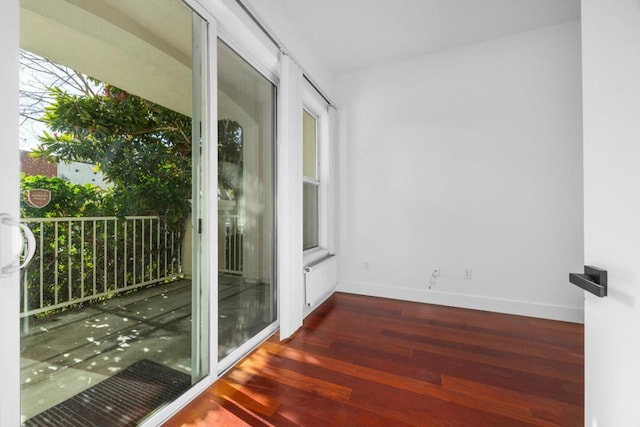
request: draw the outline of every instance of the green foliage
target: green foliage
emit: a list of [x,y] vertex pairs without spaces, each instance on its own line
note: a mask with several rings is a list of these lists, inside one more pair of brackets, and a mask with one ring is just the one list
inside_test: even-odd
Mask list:
[[26,203],[25,198],[21,198],[21,217],[25,218],[72,217],[83,217],[114,215],[112,199],[109,194],[98,187],[90,184],[82,185],[75,185],[59,177],[29,176],[21,175],[21,187],[23,194],[27,191],[33,189],[45,189],[51,191],[51,202],[43,208],[34,208]]
[[[53,101],[46,109],[42,119],[49,129],[40,137],[41,145],[31,156],[59,162],[75,161],[94,164],[112,185],[108,191],[92,185],[74,185],[64,179],[39,176],[22,176],[22,192],[32,189],[46,189],[52,192],[52,202],[42,209],[32,208],[23,199],[21,206],[23,217],[93,217],[118,216],[118,221],[81,221],[31,222],[29,226],[43,244],[28,268],[22,271],[24,281],[27,285],[22,304],[32,308],[51,305],[69,298],[108,293],[135,283],[165,280],[157,275],[170,266],[171,274],[178,274],[180,261],[177,257],[185,220],[191,212],[191,119],[183,115],[109,85],[95,85],[102,89],[78,95],[71,94],[58,87],[48,88]],[[124,220],[125,216],[158,216],[161,220],[159,231],[149,232],[149,220]]]
[[[179,251],[181,243],[180,237],[162,228],[156,232],[142,235],[142,230],[149,230],[150,219],[106,220],[78,220],[38,221],[28,223],[39,245],[32,261],[26,268],[21,270],[21,283],[25,285],[22,289],[20,307],[29,310],[46,309],[40,314],[45,315],[53,312],[49,307],[83,298],[91,300],[106,298],[140,283],[165,282],[179,277]],[[131,231],[137,228],[137,234]]]
[[243,136],[243,130],[239,123],[233,120],[228,119],[218,120],[218,192],[220,198],[231,200],[236,200],[240,198],[242,186],[242,174],[243,166],[242,162]]
[[96,94],[72,95],[57,87],[49,89],[55,101],[47,107],[43,120],[51,131],[40,137],[41,145],[34,155],[60,161],[76,161],[94,164],[102,171],[108,181],[114,184],[110,194],[115,212],[118,216],[133,215],[158,215],[172,230],[182,230],[184,221],[190,212],[191,184],[191,118],[139,97],[130,94],[106,83],[102,90]]
[[[182,236],[185,222],[191,211],[191,118],[42,58],[21,52],[21,58],[31,70],[48,73],[40,82],[50,82],[52,86],[20,99],[36,99],[20,111],[22,115],[45,123],[48,129],[40,138],[41,145],[31,156],[58,162],[76,161],[95,165],[112,185],[107,191],[93,185],[74,185],[64,179],[39,176],[22,176],[21,190],[46,189],[51,191],[52,201],[45,207],[38,210],[21,201],[21,217],[26,218],[93,217],[117,217],[117,219],[83,220],[33,220],[28,223],[36,237],[38,247],[32,262],[21,271],[23,287],[21,306],[35,310],[61,304],[67,300],[101,298],[140,284],[171,280],[180,274]],[[159,217],[161,222],[151,218],[124,219],[125,215]]]
[[[45,189],[51,191],[51,202],[43,208],[34,208],[27,204],[23,196],[21,203],[21,218],[79,218],[73,220],[27,221],[36,238],[38,248],[32,261],[26,268],[21,270],[21,283],[25,284],[20,307],[35,309],[52,306],[65,301],[93,295],[115,294],[118,290],[136,283],[167,280],[160,272],[171,271],[176,278],[180,261],[177,257],[181,240],[179,232],[174,234],[161,225],[158,231],[151,232],[149,219],[83,220],[88,217],[115,217],[113,192],[93,185],[75,185],[64,179],[56,177],[28,176],[21,174],[21,187],[24,192],[33,189]],[[42,315],[50,314],[53,310],[47,310]],[[120,254],[117,259],[113,254]]]

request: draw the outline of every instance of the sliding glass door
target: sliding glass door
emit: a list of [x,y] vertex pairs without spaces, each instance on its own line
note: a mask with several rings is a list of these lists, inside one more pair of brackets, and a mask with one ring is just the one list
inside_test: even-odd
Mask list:
[[235,360],[248,350],[245,344],[262,331],[275,326],[276,316],[275,255],[275,169],[274,165],[275,145],[275,85],[253,68],[223,42],[218,42],[218,260],[219,267],[218,278],[218,355],[219,359]]
[[[159,408],[177,398],[208,373],[208,310],[201,298],[208,293],[201,272],[201,227],[205,166],[200,157],[206,142],[206,105],[207,23],[180,0],[146,1],[114,0],[21,0],[20,80],[21,222],[33,233],[36,245],[34,257],[20,275],[21,363],[21,414],[26,425],[129,425],[138,423]],[[270,260],[254,257],[254,250],[263,253],[263,226],[273,219],[252,216],[263,190],[248,181],[261,177],[250,166],[236,175],[229,190],[238,188],[235,226],[243,227],[241,267],[259,282]],[[245,164],[261,165],[261,153],[244,154]],[[243,126],[249,148],[250,123],[234,116]]]
[[[1,225],[14,231],[17,222],[33,234],[34,258],[19,273],[19,294],[4,293],[8,301],[3,307],[21,307],[11,318],[20,324],[20,357],[8,362],[20,376],[20,411],[24,425],[138,424],[189,390],[198,380],[222,371],[277,328],[275,164],[276,90],[273,77],[265,77],[222,41],[209,53],[209,23],[187,6],[192,0],[20,0],[20,161],[20,218],[2,217]],[[217,86],[217,118],[205,94]],[[217,64],[217,85],[206,80],[215,71],[206,68],[215,57]],[[207,138],[211,128],[218,130],[216,150]],[[217,159],[218,177],[215,185],[208,169]],[[208,270],[218,264],[217,278]],[[3,243],[3,263],[8,255]]]

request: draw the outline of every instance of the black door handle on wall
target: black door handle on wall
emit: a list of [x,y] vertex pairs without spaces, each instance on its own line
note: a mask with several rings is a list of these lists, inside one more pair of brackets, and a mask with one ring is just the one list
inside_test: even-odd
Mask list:
[[603,297],[607,296],[608,279],[606,270],[601,269],[591,266],[584,266],[584,274],[574,273],[570,273],[569,277],[569,281],[573,284],[599,297]]

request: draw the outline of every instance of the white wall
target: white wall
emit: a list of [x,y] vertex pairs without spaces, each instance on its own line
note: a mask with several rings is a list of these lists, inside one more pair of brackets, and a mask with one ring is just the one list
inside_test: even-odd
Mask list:
[[[350,73],[338,79],[341,130],[340,177],[340,290],[350,292],[582,322],[582,292],[568,283],[568,272],[583,270],[580,24],[573,22],[440,52],[410,60]],[[431,290],[427,288],[432,267],[441,267],[441,276]],[[472,269],[472,280],[464,280],[464,269]]]
[[585,262],[607,269],[609,274],[608,297],[600,298],[588,294],[585,303],[585,379],[586,385],[585,408],[586,412],[585,425],[590,427],[625,426],[640,426],[640,412],[638,386],[640,381],[640,93],[640,0],[582,0],[583,34],[584,116]]

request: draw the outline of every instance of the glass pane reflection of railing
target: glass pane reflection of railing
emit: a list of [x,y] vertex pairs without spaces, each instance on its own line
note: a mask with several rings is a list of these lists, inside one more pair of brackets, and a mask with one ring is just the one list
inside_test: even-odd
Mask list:
[[25,218],[20,221],[30,227],[36,238],[37,246],[35,255],[31,262],[22,272],[21,318],[77,305],[83,302],[109,297],[150,284],[173,281],[180,277],[182,270],[182,233],[168,230],[158,216],[131,216],[126,218],[108,217],[38,218]]
[[223,232],[224,248],[220,255],[221,261],[219,270],[223,273],[236,274],[242,274],[243,268],[243,241],[244,231],[242,223],[239,219],[239,215],[220,213],[219,218]]

